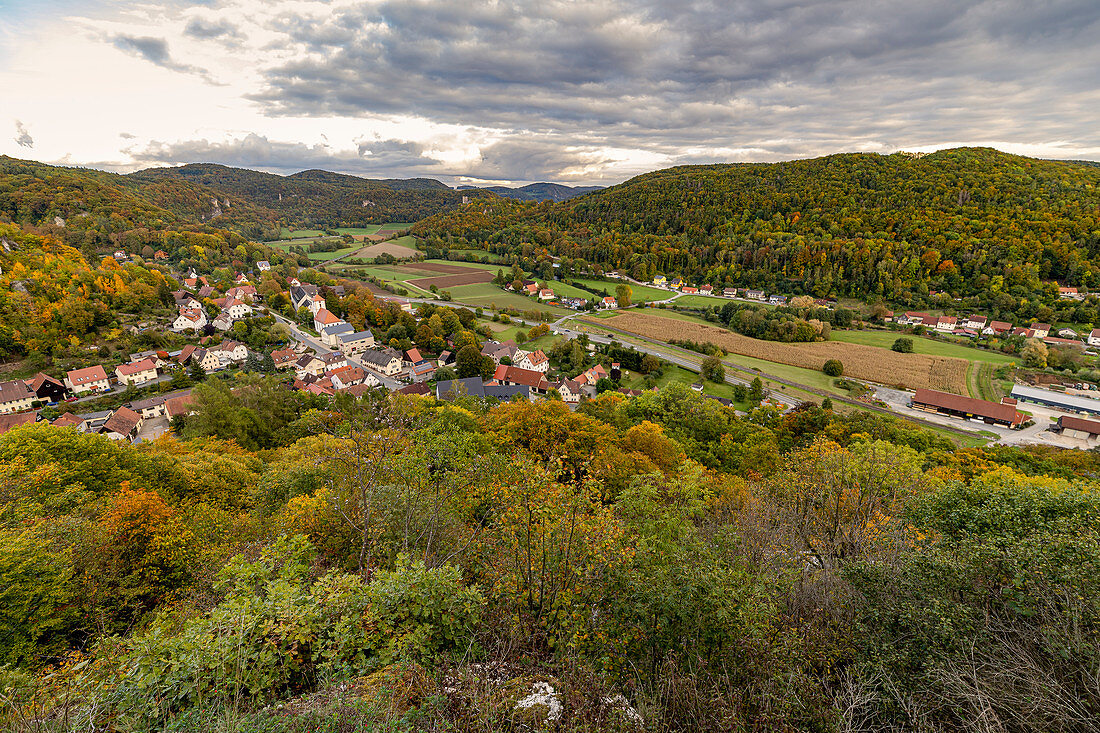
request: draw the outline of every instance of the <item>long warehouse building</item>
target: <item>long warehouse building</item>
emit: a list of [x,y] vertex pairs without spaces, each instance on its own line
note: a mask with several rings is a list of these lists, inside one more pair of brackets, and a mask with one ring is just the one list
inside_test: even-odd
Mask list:
[[1027,415],[1019,411],[1011,404],[998,403],[927,389],[918,389],[912,399],[911,404],[915,408],[966,419],[980,419],[987,423],[1016,428],[1027,420]]
[[1072,395],[1024,385],[1014,385],[1010,395],[1020,401],[1025,401],[1071,412],[1100,415],[1100,400],[1076,395]]

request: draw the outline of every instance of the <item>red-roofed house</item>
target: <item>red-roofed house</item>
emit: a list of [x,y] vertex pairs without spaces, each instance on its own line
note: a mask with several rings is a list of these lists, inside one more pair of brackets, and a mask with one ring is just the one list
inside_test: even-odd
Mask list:
[[533,392],[544,394],[549,390],[549,384],[544,374],[536,371],[528,370],[513,366],[499,365],[492,378],[497,384],[527,386]]
[[143,421],[140,414],[126,407],[120,407],[103,424],[100,433],[113,440],[126,440],[133,441]]
[[314,317],[314,329],[319,333],[324,327],[337,324],[341,322],[341,320],[325,308],[319,308]]
[[550,365],[549,360],[545,353],[539,349],[534,352],[517,352],[516,357],[513,358],[513,365],[525,369],[545,373],[549,370]]
[[115,369],[115,373],[116,379],[119,384],[124,384],[138,386],[156,378],[157,374],[156,366],[152,360],[147,358],[139,361],[120,365]]
[[68,372],[65,381],[66,386],[75,394],[90,392],[96,393],[110,390],[110,384],[106,373],[102,365],[95,366]]

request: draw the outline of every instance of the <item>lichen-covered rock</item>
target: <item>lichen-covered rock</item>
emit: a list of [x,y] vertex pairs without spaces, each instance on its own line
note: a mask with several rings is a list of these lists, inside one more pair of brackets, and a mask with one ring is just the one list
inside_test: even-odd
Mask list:
[[642,729],[644,725],[644,719],[622,694],[603,697],[602,701],[608,710],[607,715],[609,720],[614,723],[622,725],[624,729]]
[[434,691],[434,685],[427,673],[419,664],[409,663],[388,665],[367,676],[359,678],[355,681],[354,687],[358,697],[387,706],[395,713],[403,713],[420,706]]
[[508,681],[505,685],[504,704],[510,713],[513,724],[522,730],[543,730],[551,727],[562,718],[563,708],[561,697],[557,689],[560,685],[556,679],[549,677],[537,677],[525,676]]

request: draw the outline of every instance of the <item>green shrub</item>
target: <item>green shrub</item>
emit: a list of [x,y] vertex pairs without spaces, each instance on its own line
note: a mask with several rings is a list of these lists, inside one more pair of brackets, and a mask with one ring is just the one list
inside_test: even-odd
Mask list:
[[822,368],[823,373],[831,377],[838,377],[844,374],[844,368],[842,362],[836,359],[829,359],[824,364]]

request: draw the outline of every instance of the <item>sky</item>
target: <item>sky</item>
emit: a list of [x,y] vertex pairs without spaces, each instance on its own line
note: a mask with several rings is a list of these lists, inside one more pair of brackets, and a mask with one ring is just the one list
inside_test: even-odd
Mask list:
[[428,176],[452,185],[553,181],[568,184],[612,184],[649,170],[682,164],[787,160],[843,152],[929,151],[963,145],[984,145],[1034,157],[1100,160],[1100,3],[1096,0],[515,0],[237,0],[123,2],[115,0],[0,0],[0,155],[125,172],[148,167],[210,161],[286,174],[313,167],[375,178]]

